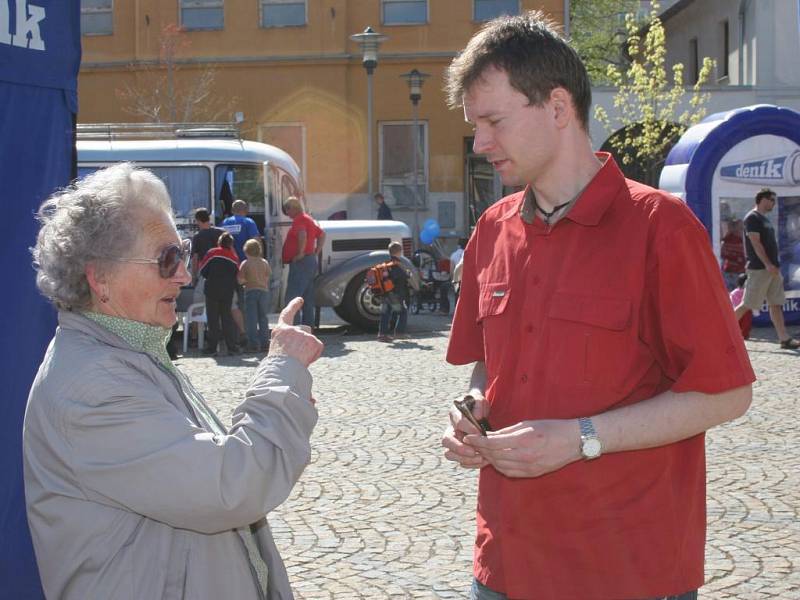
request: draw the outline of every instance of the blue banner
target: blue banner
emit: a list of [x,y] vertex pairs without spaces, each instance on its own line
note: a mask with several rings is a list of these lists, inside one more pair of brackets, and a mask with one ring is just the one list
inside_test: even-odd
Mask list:
[[0,0],[0,81],[73,91],[77,91],[77,74],[81,57],[80,34],[80,0]]
[[0,379],[3,383],[3,418],[0,422],[0,471],[3,477],[0,496],[0,600],[39,600],[44,598],[40,583],[26,518],[22,472],[22,423],[29,389],[47,345],[55,330],[55,312],[36,289],[30,249],[34,245],[38,227],[34,214],[40,203],[56,189],[67,184],[74,173],[74,122],[77,109],[77,77],[80,61],[80,0],[0,0],[0,170],[2,213],[7,227],[1,243],[6,287],[3,296],[3,334],[0,340]]

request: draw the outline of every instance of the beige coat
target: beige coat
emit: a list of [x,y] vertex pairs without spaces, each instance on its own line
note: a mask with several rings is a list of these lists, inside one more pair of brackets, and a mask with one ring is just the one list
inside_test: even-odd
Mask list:
[[242,535],[248,524],[259,522],[257,538],[261,552],[269,568],[269,598],[284,600],[292,597],[286,573],[263,516],[286,499],[310,458],[309,438],[318,416],[310,400],[311,378],[308,370],[293,358],[269,358],[261,362],[244,399],[232,415],[233,425],[227,436],[215,436],[190,407],[178,378],[145,354],[134,350],[118,337],[80,314],[61,312],[58,327],[32,387],[25,416],[23,441],[26,496],[29,521],[45,595],[53,599],[113,599],[118,600],[193,599],[256,599],[260,597]]

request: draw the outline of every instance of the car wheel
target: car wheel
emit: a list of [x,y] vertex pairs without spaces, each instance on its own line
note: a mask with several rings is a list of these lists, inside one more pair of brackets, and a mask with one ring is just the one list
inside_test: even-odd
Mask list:
[[355,275],[347,285],[342,303],[337,308],[337,314],[352,324],[364,330],[371,331],[377,331],[379,324],[382,304],[380,298],[374,295],[365,281],[366,269]]
[[332,307],[334,311],[338,317],[345,321],[350,322],[350,316],[346,309],[344,302],[343,301],[340,305]]

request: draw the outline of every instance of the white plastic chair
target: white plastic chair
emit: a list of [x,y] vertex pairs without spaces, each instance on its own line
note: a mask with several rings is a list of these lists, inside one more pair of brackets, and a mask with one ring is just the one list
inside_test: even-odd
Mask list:
[[204,332],[207,321],[205,307],[205,303],[196,303],[190,305],[187,310],[183,315],[183,354],[187,354],[190,326],[192,322],[197,323],[198,333],[198,348],[202,350],[204,346]]

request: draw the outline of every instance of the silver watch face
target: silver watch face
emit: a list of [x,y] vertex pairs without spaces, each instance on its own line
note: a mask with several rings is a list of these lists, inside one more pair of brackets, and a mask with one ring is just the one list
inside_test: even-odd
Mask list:
[[582,453],[584,457],[589,458],[595,458],[601,455],[602,447],[599,439],[592,437],[583,440],[582,449]]

